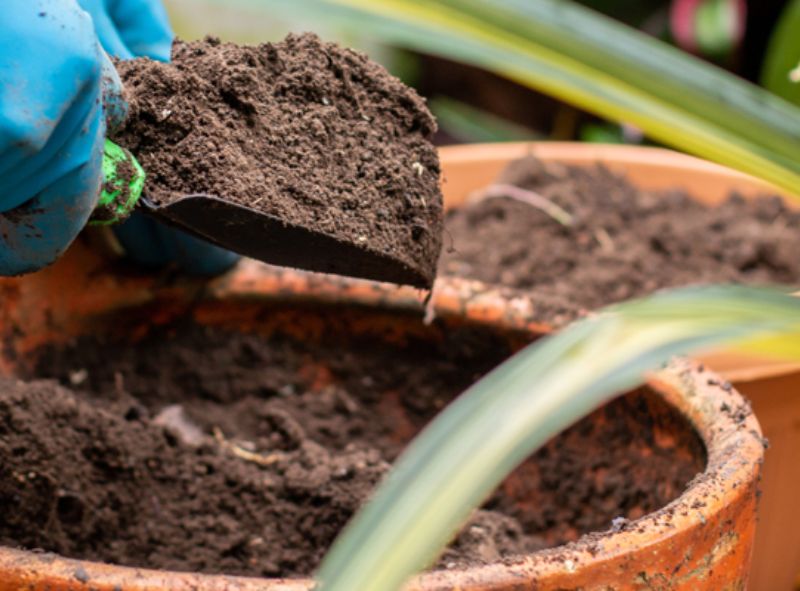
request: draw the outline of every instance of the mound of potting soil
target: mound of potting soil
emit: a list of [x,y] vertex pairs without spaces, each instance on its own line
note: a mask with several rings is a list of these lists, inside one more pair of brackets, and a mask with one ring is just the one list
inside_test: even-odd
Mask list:
[[[536,302],[538,320],[559,326],[590,310],[669,287],[715,283],[800,285],[800,212],[790,210],[779,197],[749,200],[733,195],[718,207],[704,205],[682,191],[648,192],[637,189],[624,178],[601,166],[586,168],[544,164],[529,156],[511,164],[500,176],[495,185],[511,185],[525,191],[511,191],[523,199],[512,198],[501,188],[490,191],[499,197],[486,198],[447,213],[446,228],[451,241],[440,263],[440,273],[467,277],[528,291]],[[566,226],[542,209],[525,202],[525,192],[532,192],[567,211],[572,223]]]
[[[415,341],[400,349],[366,340],[345,346],[335,340],[313,343],[186,327],[149,336],[135,345],[85,338],[69,348],[40,351],[36,374],[62,382],[0,380],[0,544],[44,549],[70,556],[135,566],[248,575],[295,576],[310,574],[347,520],[364,501],[406,443],[442,406],[510,353],[492,334],[470,332],[441,345]],[[577,539],[582,533],[608,529],[617,518],[635,519],[675,499],[705,463],[703,447],[692,428],[654,395],[641,390],[611,404],[558,437],[518,469],[460,533],[437,565],[444,568],[497,561]]]
[[112,139],[133,152],[148,173],[146,193],[156,204],[167,204],[187,194],[212,194],[274,216],[291,224],[327,234],[343,242],[382,253],[418,269],[432,284],[441,245],[442,215],[438,156],[430,140],[437,124],[418,94],[361,54],[306,34],[289,36],[282,42],[243,47],[211,38],[187,43],[176,40],[169,65],[144,58],[116,63],[130,103],[130,117]]

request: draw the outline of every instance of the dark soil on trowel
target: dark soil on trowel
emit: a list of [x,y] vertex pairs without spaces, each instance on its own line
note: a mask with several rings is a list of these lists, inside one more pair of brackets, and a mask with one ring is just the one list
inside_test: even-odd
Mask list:
[[[456,395],[511,353],[494,335],[467,330],[441,345],[415,339],[396,347],[365,338],[345,344],[335,338],[313,343],[200,328],[172,328],[153,333],[134,344],[84,339],[66,348],[41,350],[33,376],[47,379],[28,382],[0,380],[0,543],[124,565],[217,573],[291,577],[311,574],[331,542],[387,470],[405,443]],[[611,529],[662,507],[680,494],[705,464],[704,448],[692,428],[655,395],[642,389],[614,402],[555,439],[517,470],[462,531],[437,564],[441,568],[487,563],[575,540],[583,533]]]
[[169,65],[144,58],[116,63],[131,107],[125,126],[111,139],[132,151],[148,174],[146,193],[157,204],[167,204],[188,194],[210,194],[264,212],[294,225],[319,231],[358,247],[371,249],[418,268],[432,282],[441,245],[442,215],[438,156],[430,140],[437,127],[422,97],[362,54],[322,41],[312,34],[290,35],[282,42],[243,47],[211,38],[193,42],[175,41]]
[[590,310],[669,287],[714,283],[773,284],[800,285],[800,212],[790,210],[779,197],[748,200],[734,194],[717,208],[702,204],[683,191],[644,192],[602,166],[584,168],[544,164],[529,156],[511,164],[498,179],[496,185],[510,185],[532,192],[563,208],[571,217],[571,224],[566,226],[541,209],[504,195],[503,188],[491,190],[498,198],[479,199],[446,215],[446,246],[439,273],[471,278],[525,291],[535,300],[538,320],[558,327]]

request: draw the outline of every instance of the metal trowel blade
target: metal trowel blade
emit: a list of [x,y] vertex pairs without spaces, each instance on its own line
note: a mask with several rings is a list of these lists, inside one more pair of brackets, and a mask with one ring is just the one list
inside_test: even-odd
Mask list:
[[229,250],[270,264],[314,271],[427,288],[431,287],[433,279],[421,269],[415,268],[406,262],[359,244],[355,244],[304,226],[298,225],[212,195],[191,194],[165,205],[156,205],[143,194],[138,206],[141,211]]

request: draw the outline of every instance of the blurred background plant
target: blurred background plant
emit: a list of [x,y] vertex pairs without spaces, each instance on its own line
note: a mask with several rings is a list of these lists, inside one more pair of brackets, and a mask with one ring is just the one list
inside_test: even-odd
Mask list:
[[[286,10],[265,18],[264,8],[235,2],[235,9],[216,0],[166,0],[177,34],[190,40],[210,33],[236,42],[257,42],[280,38],[291,30],[313,30],[323,36],[364,50],[430,99],[431,108],[439,120],[441,129],[437,142],[456,143],[537,139],[593,141],[607,143],[652,143],[634,127],[605,120],[485,69],[388,45],[369,33],[357,34],[349,27],[324,24],[317,14],[287,16]],[[800,0],[581,0],[581,4],[647,33],[763,86],[800,105],[800,84],[792,82],[788,73],[796,68],[800,80]]]

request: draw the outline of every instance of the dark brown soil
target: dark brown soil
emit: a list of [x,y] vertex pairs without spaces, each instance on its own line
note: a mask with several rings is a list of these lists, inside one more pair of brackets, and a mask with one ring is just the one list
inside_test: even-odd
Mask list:
[[[311,573],[339,530],[369,494],[403,446],[446,403],[511,352],[492,334],[467,330],[441,345],[415,339],[396,347],[365,339],[346,346],[335,338],[313,343],[196,328],[165,329],[134,344],[81,340],[68,348],[41,351],[35,375],[61,381],[0,381],[0,544],[44,549],[71,556],[136,566],[268,576],[297,576]],[[614,402],[554,440],[518,470],[474,517],[442,557],[439,567],[485,563],[560,544],[656,510],[675,498],[705,463],[703,447],[693,430],[654,395],[641,390]]]
[[539,320],[559,326],[593,308],[647,294],[661,288],[710,283],[800,284],[800,212],[791,211],[778,197],[750,201],[734,195],[718,207],[705,206],[679,190],[655,194],[636,189],[622,177],[602,167],[574,168],[543,164],[530,157],[513,163],[496,182],[532,191],[565,209],[572,217],[572,225],[564,226],[540,209],[507,197],[486,199],[449,213],[446,220],[448,246],[439,267],[442,274],[463,276],[527,291],[536,301]]
[[187,194],[206,193],[251,207],[286,221],[401,260],[433,281],[441,244],[442,214],[438,156],[430,140],[437,126],[421,97],[362,54],[322,41],[313,34],[291,35],[281,42],[244,47],[210,38],[194,42],[175,41],[171,63],[166,64],[143,58],[117,63],[130,103],[130,116],[112,139],[134,152],[148,174],[146,195],[157,204],[169,203]]

